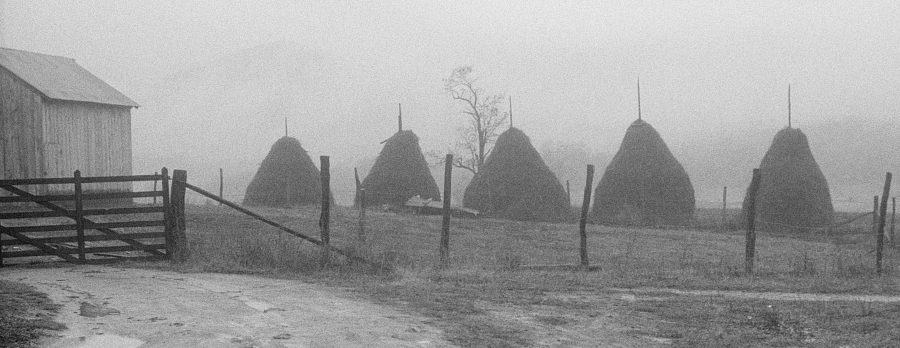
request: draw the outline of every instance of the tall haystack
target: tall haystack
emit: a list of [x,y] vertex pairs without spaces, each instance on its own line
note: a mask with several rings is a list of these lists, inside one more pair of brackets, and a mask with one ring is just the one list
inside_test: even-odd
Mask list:
[[659,134],[650,124],[639,119],[631,124],[616,155],[608,165],[596,189],[592,216],[593,222],[614,224],[667,225],[682,225],[688,223],[693,217],[695,206],[694,189],[687,173],[671,152]]
[[316,204],[321,201],[321,184],[320,173],[305,150],[297,139],[286,136],[276,141],[263,161],[246,191],[243,204],[250,206],[288,207],[297,205]]
[[396,133],[386,141],[384,146],[375,163],[362,183],[362,187],[366,189],[366,205],[375,204],[402,205],[410,198],[417,195],[427,199],[440,200],[440,193],[419,145],[419,139],[412,131],[404,130]]
[[555,175],[545,163],[526,135],[518,129],[511,128],[499,136],[491,154],[469,184],[464,193],[464,206],[479,210],[483,215],[514,220],[560,222],[570,218],[570,211],[568,199],[565,190]]
[[[764,156],[760,165],[760,175],[761,179],[756,203],[757,229],[773,231],[802,231],[825,226],[831,223],[834,213],[828,184],[811,151],[807,138],[803,132],[798,129],[787,127],[777,133],[770,147]],[[744,200],[744,211],[747,209],[749,195]]]

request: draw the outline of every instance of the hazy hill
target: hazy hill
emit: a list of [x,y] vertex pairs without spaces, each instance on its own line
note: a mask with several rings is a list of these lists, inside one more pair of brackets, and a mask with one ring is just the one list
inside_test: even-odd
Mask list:
[[[133,113],[134,172],[151,173],[163,166],[188,170],[190,181],[217,191],[219,167],[225,170],[225,196],[238,201],[274,141],[284,135],[284,118],[288,119],[290,135],[299,139],[318,167],[319,155],[332,155],[333,186],[338,203],[349,204],[353,196],[353,167],[360,167],[362,177],[381,148],[380,142],[395,132],[396,101],[404,100],[405,125],[421,135],[423,151],[444,151],[443,142],[453,142],[454,126],[462,121],[441,88],[442,71],[415,72],[417,79],[393,74],[362,57],[336,56],[310,50],[299,44],[275,44],[250,48],[170,75],[137,91],[134,96],[143,106]],[[837,209],[868,210],[871,206],[871,195],[880,194],[884,172],[900,168],[900,127],[896,124],[849,117],[836,121],[804,124],[801,128],[807,135],[816,158],[829,182]],[[757,166],[779,127],[724,129],[718,132],[706,132],[681,140],[664,128],[659,132],[690,175],[697,194],[698,206],[720,205],[722,186],[729,186],[729,202],[740,202],[752,169]],[[543,158],[562,182],[570,179],[574,204],[580,204],[586,163],[596,164],[595,185],[622,138],[625,127],[621,127],[622,133],[604,135],[604,143],[576,139],[537,142]],[[459,199],[470,176],[457,168],[453,189]],[[431,169],[441,189],[443,167],[437,166]]]

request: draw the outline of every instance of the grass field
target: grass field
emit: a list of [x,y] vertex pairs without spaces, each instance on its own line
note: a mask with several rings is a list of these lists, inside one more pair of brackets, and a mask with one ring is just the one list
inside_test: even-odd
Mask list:
[[[874,273],[874,239],[864,223],[828,233],[800,235],[758,234],[755,275],[743,274],[744,240],[743,231],[652,229],[588,226],[589,259],[602,269],[596,272],[534,271],[528,266],[578,263],[576,224],[523,223],[488,219],[456,219],[452,221],[449,267],[437,268],[440,217],[369,211],[366,222],[366,246],[353,245],[360,227],[355,209],[337,207],[333,212],[331,241],[339,247],[356,251],[397,269],[391,274],[374,274],[334,256],[330,267],[320,268],[319,252],[313,245],[221,206],[191,206],[186,214],[191,257],[186,263],[172,267],[184,271],[235,272],[304,279],[354,289],[361,296],[432,317],[453,342],[463,346],[520,347],[542,345],[557,346],[629,342],[634,346],[661,344],[689,347],[801,346],[830,347],[850,342],[855,346],[881,346],[898,338],[900,306],[893,304],[834,302],[765,301],[704,296],[627,296],[612,288],[663,288],[900,295],[900,279],[897,268],[898,252],[887,249],[883,276]],[[313,207],[293,210],[255,209],[265,216],[318,239],[318,209]]]

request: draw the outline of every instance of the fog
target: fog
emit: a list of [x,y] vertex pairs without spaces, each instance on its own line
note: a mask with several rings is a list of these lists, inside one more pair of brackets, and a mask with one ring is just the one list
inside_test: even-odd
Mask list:
[[[366,169],[381,150],[380,142],[396,131],[397,103],[403,104],[404,126],[418,134],[424,151],[445,152],[456,142],[457,129],[466,119],[443,89],[443,80],[459,65],[472,65],[484,89],[512,95],[515,121],[556,170],[561,181],[571,180],[579,191],[583,186],[583,161],[604,162],[613,157],[629,124],[637,117],[636,81],[640,78],[642,117],[656,128],[691,176],[700,204],[720,200],[722,186],[729,186],[730,200],[737,202],[777,130],[787,125],[787,86],[791,83],[793,124],[805,132],[830,185],[837,209],[868,209],[886,171],[900,167],[900,127],[895,120],[900,112],[900,3],[893,1],[607,1],[375,2],[345,1],[6,1],[2,26],[6,47],[70,57],[142,105],[133,112],[134,172],[149,173],[163,167],[188,169],[189,180],[211,189],[217,184],[219,167],[225,170],[228,197],[238,200],[272,143],[286,132],[299,139],[316,162],[319,155],[332,156],[335,195],[346,204],[354,165]],[[456,184],[458,198],[465,185]],[[596,163],[601,174],[605,163]]]

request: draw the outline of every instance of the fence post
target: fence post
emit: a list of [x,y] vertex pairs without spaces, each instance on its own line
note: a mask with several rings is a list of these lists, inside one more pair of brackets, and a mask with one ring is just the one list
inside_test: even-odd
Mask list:
[[754,265],[755,253],[755,226],[756,204],[757,193],[760,185],[761,177],[760,169],[756,168],[753,172],[752,180],[747,194],[749,195],[748,199],[747,222],[746,220],[747,226],[745,248],[745,273],[752,274]]
[[444,190],[443,193],[443,215],[442,228],[440,242],[440,266],[445,267],[448,261],[449,253],[450,224],[451,212],[450,208],[451,196],[451,181],[453,158],[453,154],[447,154],[445,160]]
[[879,210],[878,212],[879,204],[879,198],[876,194],[873,198],[873,206],[872,215],[873,213],[872,225],[873,233],[878,231],[877,230],[878,222],[878,218]]
[[879,211],[880,212],[879,217],[877,233],[876,262],[876,270],[878,274],[882,274],[882,264],[884,240],[884,232],[886,217],[888,196],[889,198],[892,175],[889,171],[886,174],[881,203]]
[[896,205],[896,197],[892,197],[892,213],[890,231],[890,239],[892,247],[897,245],[895,238],[895,233],[894,235],[895,227]]
[[[158,182],[155,178],[153,181],[153,191],[157,191],[157,182]],[[157,203],[157,196],[153,196],[153,204],[156,205]],[[159,175],[158,172],[154,172],[154,176]]]
[[589,265],[587,250],[587,245],[586,226],[590,204],[592,183],[594,172],[594,165],[587,165],[586,174],[586,178],[583,202],[582,207],[581,216],[579,224],[580,242],[580,265],[587,268]]
[[186,260],[188,250],[187,246],[185,218],[186,190],[187,174],[185,170],[173,170],[170,203],[172,211],[172,223],[173,225],[171,238],[172,242],[173,257],[176,262],[181,262]]
[[[220,198],[224,199],[223,192],[224,185],[224,181],[223,168],[219,168],[219,177],[220,181],[219,190],[219,198]],[[220,207],[222,204],[220,201],[219,203]]]
[[80,170],[76,170],[74,174],[75,209],[76,221],[77,238],[79,263],[86,263],[85,244],[85,233],[83,213],[82,179]]
[[321,256],[321,265],[324,266],[330,262],[330,181],[330,156],[320,156],[320,173],[322,194],[321,201],[320,232],[321,240],[324,245]]
[[722,231],[726,230],[726,221],[727,199],[727,186],[723,186],[723,200],[721,218],[721,225],[720,227]]
[[357,241],[359,250],[365,250],[367,245],[366,240],[365,230],[366,212],[366,196],[365,198],[366,191],[364,188],[360,188],[357,192],[358,197],[359,215],[359,222],[358,239]]
[[361,183],[359,177],[358,170],[355,166],[354,168],[355,189],[355,191],[357,195],[358,196],[354,198],[354,207],[359,207],[360,205],[359,197],[358,197],[360,189],[361,189]]
[[571,198],[570,185],[570,181],[568,180],[566,180],[566,185],[567,201],[570,208],[571,208]]
[[170,193],[168,175],[168,170],[164,166],[161,171],[162,191],[162,202],[164,210],[165,230],[165,234],[166,254],[167,258],[172,259],[174,252],[173,232],[174,228],[174,216],[170,201]]

